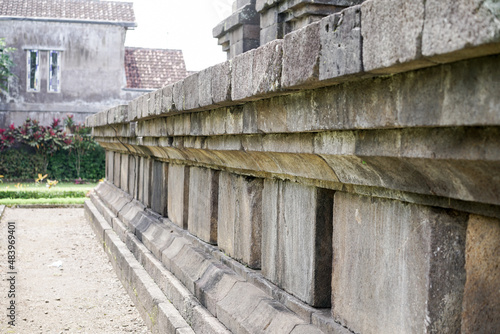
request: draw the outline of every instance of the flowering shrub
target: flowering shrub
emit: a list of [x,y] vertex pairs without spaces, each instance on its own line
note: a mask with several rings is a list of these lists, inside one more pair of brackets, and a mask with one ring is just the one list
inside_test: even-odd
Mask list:
[[0,129],[0,152],[5,150],[5,149],[9,148],[14,144],[15,140],[15,132],[16,130],[13,124],[8,128],[6,129]]
[[65,181],[83,178],[90,180],[97,180],[103,177],[105,165],[104,158],[104,151],[90,136],[91,129],[79,124],[74,124],[72,116],[68,116],[64,123],[69,134],[64,133],[61,120],[54,119],[50,126],[41,126],[37,120],[27,119],[19,128],[12,125],[6,129],[0,129],[0,174],[8,175],[10,179],[23,180],[32,179],[32,174],[42,173],[41,175],[49,174],[53,178]]
[[20,143],[34,148],[37,155],[43,159],[43,163],[42,172],[45,174],[47,170],[48,160],[49,156],[56,152],[57,150],[70,148],[71,140],[62,129],[60,125],[60,120],[55,118],[49,127],[41,126],[37,120],[32,120],[28,118],[23,125],[14,130],[16,140]]

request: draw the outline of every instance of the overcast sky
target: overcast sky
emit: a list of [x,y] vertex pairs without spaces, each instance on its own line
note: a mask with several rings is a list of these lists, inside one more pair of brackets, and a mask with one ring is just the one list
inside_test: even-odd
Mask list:
[[222,47],[217,44],[217,39],[212,37],[212,29],[220,22],[231,14],[232,0],[117,0],[127,2],[132,2],[138,27],[127,32],[126,46],[153,48],[179,49],[183,51],[187,69],[191,71],[197,71],[226,60],[226,53],[222,51]]

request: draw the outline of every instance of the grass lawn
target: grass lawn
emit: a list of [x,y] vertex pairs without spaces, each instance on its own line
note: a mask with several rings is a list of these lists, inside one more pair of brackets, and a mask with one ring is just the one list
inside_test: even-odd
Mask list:
[[45,183],[36,186],[34,182],[32,183],[0,183],[0,205],[15,206],[13,205],[42,204],[62,205],[71,204],[83,204],[86,198],[86,194],[92,189],[97,186],[97,183],[80,184],[68,183],[59,183],[55,186],[51,188],[48,188]]

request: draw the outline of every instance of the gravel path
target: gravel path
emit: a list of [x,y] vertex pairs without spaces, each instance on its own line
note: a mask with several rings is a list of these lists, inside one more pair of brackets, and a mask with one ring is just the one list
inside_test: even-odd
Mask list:
[[[85,219],[83,208],[71,209],[6,209],[0,223],[0,274],[2,278],[0,285],[0,300],[1,304],[0,321],[0,333],[103,333],[150,333],[115,274],[102,248],[98,243],[91,228]],[[8,280],[11,275],[7,256],[8,248],[8,222],[15,222],[15,272],[15,305],[16,327],[9,327],[6,309],[13,298],[9,298],[10,284]]]

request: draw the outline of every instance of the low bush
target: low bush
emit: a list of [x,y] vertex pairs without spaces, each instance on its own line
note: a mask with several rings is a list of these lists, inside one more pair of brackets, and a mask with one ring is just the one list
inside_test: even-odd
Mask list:
[[36,120],[27,119],[24,124],[16,128],[13,124],[8,129],[0,129],[0,175],[4,176],[5,180],[16,181],[30,181],[39,173],[48,175],[49,179],[63,181],[85,180],[96,181],[104,177],[105,173],[105,151],[91,138],[89,129],[80,124],[73,124],[73,116],[68,116],[64,123],[69,133],[63,132],[59,120],[55,119],[50,127],[40,126]]

